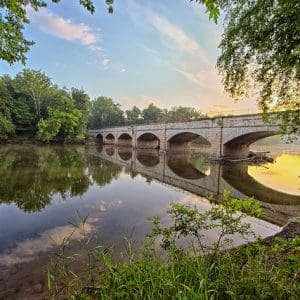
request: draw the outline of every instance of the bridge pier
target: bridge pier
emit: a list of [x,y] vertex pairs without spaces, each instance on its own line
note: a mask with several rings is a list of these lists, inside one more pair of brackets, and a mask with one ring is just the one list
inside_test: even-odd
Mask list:
[[249,145],[243,144],[239,145],[232,145],[234,146],[228,145],[224,145],[223,148],[223,157],[230,158],[239,158],[237,159],[247,158],[249,155],[250,149]]

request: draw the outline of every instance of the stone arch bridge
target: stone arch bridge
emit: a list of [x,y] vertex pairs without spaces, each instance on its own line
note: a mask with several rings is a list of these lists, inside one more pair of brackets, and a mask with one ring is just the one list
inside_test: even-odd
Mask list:
[[249,152],[249,146],[257,140],[270,136],[278,134],[280,127],[279,119],[274,114],[269,118],[272,120],[267,123],[263,122],[261,113],[248,115],[219,117],[204,119],[198,121],[141,125],[116,127],[92,130],[88,131],[89,135],[100,139],[105,144],[119,146],[128,146],[139,149],[159,149],[169,151],[185,151],[191,149],[192,143],[196,138],[205,145],[210,147],[210,152],[213,157],[218,158],[222,157],[243,158],[248,156]]

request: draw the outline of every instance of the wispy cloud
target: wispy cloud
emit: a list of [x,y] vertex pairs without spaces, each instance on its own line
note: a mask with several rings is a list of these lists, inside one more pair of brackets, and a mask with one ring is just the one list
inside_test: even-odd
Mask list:
[[48,9],[42,9],[38,12],[36,12],[32,9],[28,9],[27,12],[31,22],[36,23],[43,31],[61,39],[77,42],[82,45],[87,46],[93,51],[101,51],[101,48],[99,44],[99,29],[95,29],[83,23],[75,23],[68,19],[64,19],[64,18],[55,14]]
[[161,107],[165,106],[164,105],[160,100],[154,97],[145,95],[141,95],[137,96],[124,96],[120,98],[122,107],[124,109],[130,109],[135,105],[139,107],[141,109],[143,109],[149,106],[149,104],[153,103],[155,105]]
[[201,88],[213,89],[216,90],[216,89],[222,91],[221,77],[218,75],[217,70],[213,69],[207,70],[201,70],[195,73],[186,71],[186,70],[181,69],[178,68],[174,69],[185,77],[185,78],[194,83]]
[[197,42],[193,37],[189,36],[184,30],[177,25],[171,22],[166,18],[160,15],[149,8],[140,5],[135,2],[131,1],[130,2],[129,12],[134,19],[137,16],[143,20],[143,22],[146,22],[159,32],[165,38],[172,42],[182,51],[186,53],[192,54],[196,54],[201,59],[202,63],[209,63],[209,57],[201,46]]
[[106,58],[104,58],[101,63],[103,67],[104,71],[105,70],[109,69],[110,59]]
[[[242,101],[237,102],[226,93],[223,86],[221,77],[215,68],[211,68],[210,70],[201,70],[197,72],[189,72],[183,69],[176,68],[175,70],[184,76],[184,78],[193,83],[199,88],[199,91],[201,91],[197,97],[201,103],[205,104],[206,112],[210,114],[221,113],[225,114],[228,113],[234,113],[238,114],[247,113],[257,112],[257,109],[255,97],[250,95]],[[216,102],[212,106],[211,102]]]

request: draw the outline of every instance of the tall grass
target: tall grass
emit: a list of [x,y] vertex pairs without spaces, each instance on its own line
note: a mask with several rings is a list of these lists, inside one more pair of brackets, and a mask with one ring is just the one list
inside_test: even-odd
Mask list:
[[[62,255],[61,270],[48,272],[49,298],[59,298],[63,295],[71,299],[226,299],[300,299],[300,236],[289,240],[278,240],[273,246],[267,246],[259,241],[235,248],[222,248],[223,243],[228,241],[228,237],[233,231],[242,234],[249,234],[250,228],[241,221],[245,212],[254,215],[260,212],[256,202],[250,200],[241,202],[236,199],[232,199],[227,195],[224,203],[220,206],[214,205],[210,211],[205,213],[198,212],[196,208],[176,204],[171,207],[170,213],[173,219],[173,224],[169,227],[162,227],[158,219],[153,219],[154,226],[141,255],[135,257],[130,243],[127,244],[127,262],[117,263],[112,257],[109,250],[98,247],[88,251],[90,256],[86,273],[79,275],[72,272],[66,260],[73,260]],[[219,237],[214,245],[205,245],[202,239],[202,231],[216,227],[220,228]],[[176,243],[183,236],[189,236],[191,243],[189,248],[181,249]],[[160,255],[156,250],[157,237],[161,238],[165,255]],[[64,284],[58,283],[63,278]]]

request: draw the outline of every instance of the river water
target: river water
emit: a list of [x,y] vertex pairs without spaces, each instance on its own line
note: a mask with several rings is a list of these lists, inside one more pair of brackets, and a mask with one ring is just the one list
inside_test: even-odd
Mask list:
[[[258,145],[259,150],[271,150],[270,155],[275,159],[274,163],[267,163],[261,166],[251,166],[246,163],[232,164],[222,164],[209,162],[207,153],[166,154],[151,150],[132,151],[131,149],[94,146],[85,147],[41,146],[23,145],[25,146],[1,146],[0,151],[0,299],[42,299],[45,294],[45,274],[50,258],[65,238],[71,235],[68,247],[74,252],[80,249],[84,233],[79,231],[74,233],[74,224],[81,218],[88,216],[84,234],[93,236],[101,246],[113,246],[116,252],[121,251],[125,237],[129,237],[138,242],[143,240],[152,226],[146,217],[159,216],[163,221],[168,219],[166,212],[172,202],[196,204],[200,210],[207,210],[211,206],[207,198],[210,194],[221,200],[224,189],[229,190],[234,197],[253,197],[261,202],[264,214],[261,219],[248,218],[257,235],[264,237],[275,233],[292,218],[300,216],[300,146],[290,148],[279,146],[265,147]],[[207,242],[213,241],[215,236],[213,232],[206,235]]]

